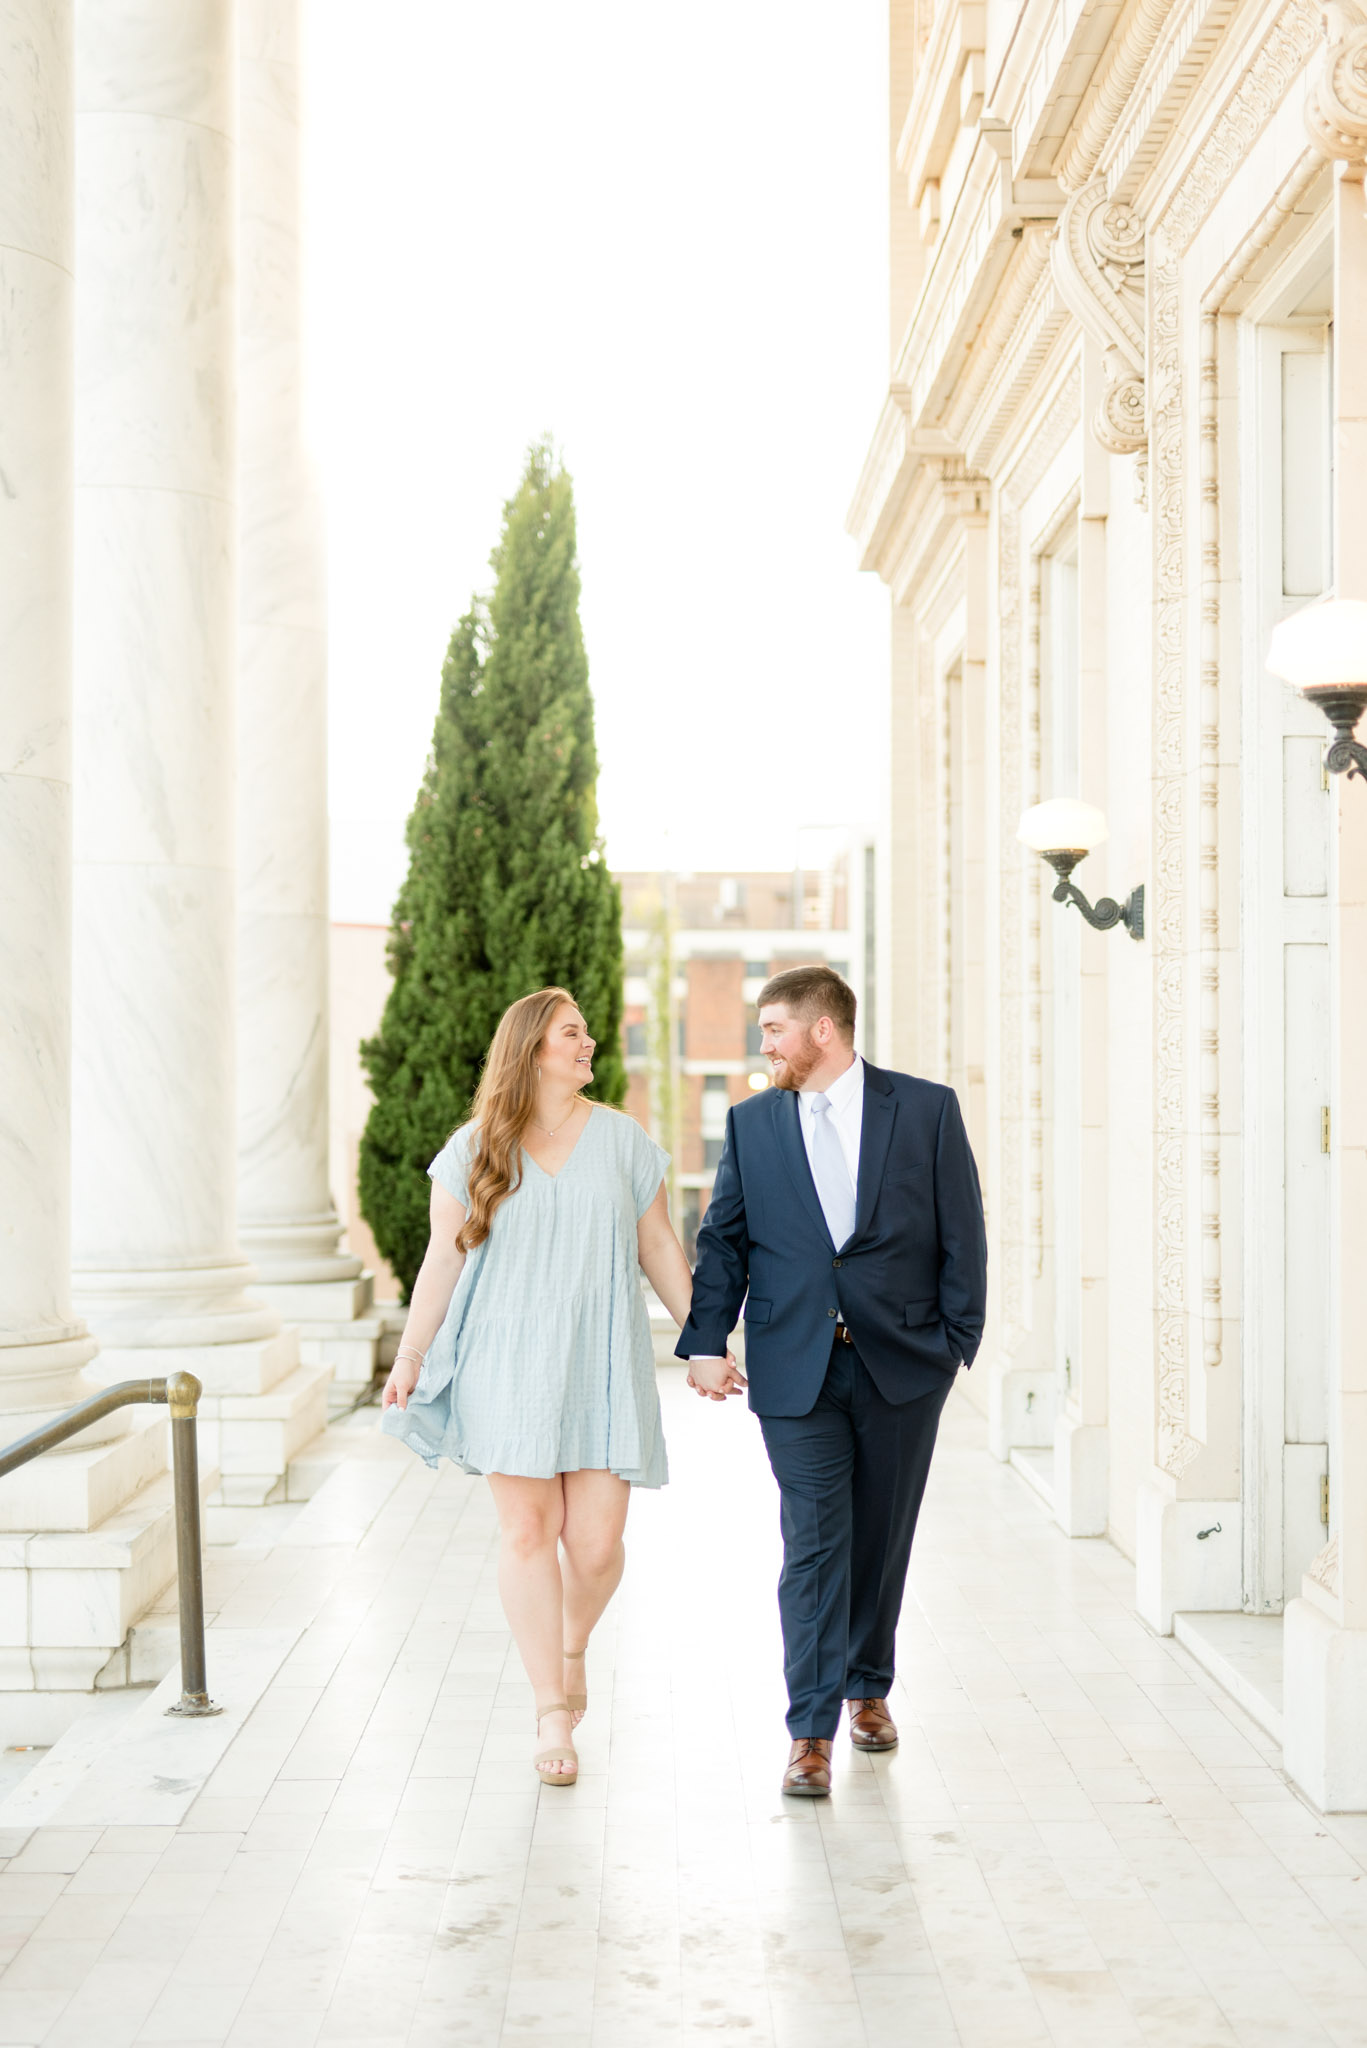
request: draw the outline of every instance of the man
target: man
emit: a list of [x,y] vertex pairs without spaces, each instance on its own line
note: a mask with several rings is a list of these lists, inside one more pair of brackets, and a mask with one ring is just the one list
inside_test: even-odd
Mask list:
[[776,1086],[732,1107],[711,1200],[699,1235],[691,1314],[676,1348],[700,1394],[722,1398],[746,1384],[725,1349],[744,1299],[748,1388],[780,1491],[784,1561],[779,1587],[791,1749],[782,1791],[796,1796],[825,1796],[842,1701],[848,1701],[851,1739],[862,1750],[890,1750],[899,1738],[887,1705],[909,1555],[940,1416],[959,1364],[972,1364],[985,1315],[986,1245],[978,1177],[955,1095],[948,1087],[875,1068],[853,1052],[856,996],[834,969],[803,966],[779,973],[760,990],[759,1025]]

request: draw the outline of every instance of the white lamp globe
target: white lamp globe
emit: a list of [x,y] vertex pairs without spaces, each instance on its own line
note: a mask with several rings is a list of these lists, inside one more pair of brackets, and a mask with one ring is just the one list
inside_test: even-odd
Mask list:
[[1311,693],[1367,687],[1367,601],[1336,598],[1314,602],[1283,620],[1272,630],[1267,659],[1267,668],[1302,692]]
[[1029,809],[1022,815],[1016,837],[1030,849],[1043,855],[1067,851],[1085,855],[1107,839],[1107,826],[1104,812],[1075,799],[1061,798],[1047,801]]

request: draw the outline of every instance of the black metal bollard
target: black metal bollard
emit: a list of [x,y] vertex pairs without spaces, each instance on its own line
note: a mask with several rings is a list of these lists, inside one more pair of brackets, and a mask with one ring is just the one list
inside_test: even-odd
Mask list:
[[171,1418],[175,1508],[182,1689],[181,1700],[166,1710],[171,1716],[198,1717],[218,1714],[223,1710],[210,1701],[207,1694],[197,1441],[197,1408],[202,1384],[191,1374],[183,1372],[167,1377],[166,1392]]

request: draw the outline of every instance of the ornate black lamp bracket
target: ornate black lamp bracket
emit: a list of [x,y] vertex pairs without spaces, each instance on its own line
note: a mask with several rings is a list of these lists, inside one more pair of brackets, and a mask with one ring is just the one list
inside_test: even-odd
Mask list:
[[1101,931],[1109,930],[1117,924],[1124,924],[1132,939],[1142,940],[1144,936],[1144,908],[1145,890],[1142,884],[1132,892],[1123,905],[1105,896],[1093,906],[1070,879],[1072,870],[1085,855],[1085,850],[1057,850],[1044,853],[1043,857],[1055,870],[1060,878],[1051,896],[1055,902],[1073,904],[1092,928]]
[[1367,782],[1367,747],[1354,740],[1354,729],[1363,711],[1367,693],[1360,689],[1342,692],[1314,691],[1314,699],[1333,728],[1335,736],[1328,749],[1325,764],[1327,771],[1332,774],[1347,773],[1350,778],[1356,775]]

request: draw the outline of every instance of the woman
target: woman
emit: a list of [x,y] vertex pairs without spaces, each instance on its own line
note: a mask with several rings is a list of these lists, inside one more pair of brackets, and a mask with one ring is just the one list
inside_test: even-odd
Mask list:
[[535,1694],[539,1747],[532,1762],[546,1784],[572,1784],[579,1768],[571,1731],[587,1707],[584,1662],[589,1636],[621,1578],[629,1487],[665,1485],[667,1471],[648,1317],[640,1286],[641,1269],[681,1328],[691,1301],[691,1274],[669,1220],[662,1171],[668,1157],[628,1115],[584,1101],[595,1043],[571,996],[551,987],[511,1004],[494,1035],[470,1117],[431,1164],[431,1239],[414,1287],[402,1342],[383,1395],[383,1426],[434,1465],[442,1455],[489,1480],[501,1527],[499,1583],[503,1606]]

